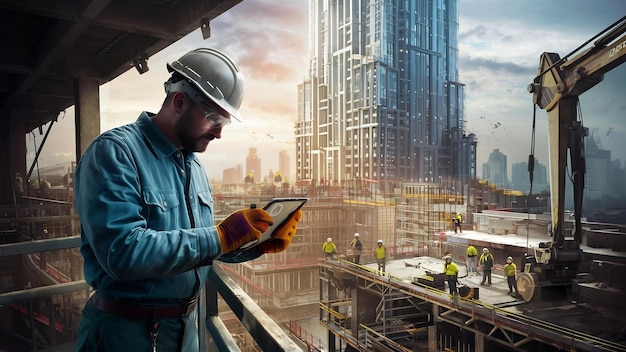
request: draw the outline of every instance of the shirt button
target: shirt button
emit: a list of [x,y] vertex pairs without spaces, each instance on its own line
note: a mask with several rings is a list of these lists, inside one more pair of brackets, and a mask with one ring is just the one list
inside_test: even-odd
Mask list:
[[166,208],[167,206],[167,201],[164,201],[163,204]]

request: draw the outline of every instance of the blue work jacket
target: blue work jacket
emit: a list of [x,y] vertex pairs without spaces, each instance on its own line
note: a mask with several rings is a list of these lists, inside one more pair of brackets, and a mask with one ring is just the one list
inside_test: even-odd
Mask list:
[[75,170],[75,206],[80,217],[85,279],[94,289],[111,296],[153,305],[168,305],[184,302],[195,296],[204,285],[211,262],[216,259],[228,262],[239,262],[253,259],[261,255],[260,251],[248,251],[238,257],[221,256],[221,247],[215,225],[212,192],[205,170],[195,154],[178,150],[152,122],[151,113],[143,112],[136,122],[107,131],[94,140],[82,157]]

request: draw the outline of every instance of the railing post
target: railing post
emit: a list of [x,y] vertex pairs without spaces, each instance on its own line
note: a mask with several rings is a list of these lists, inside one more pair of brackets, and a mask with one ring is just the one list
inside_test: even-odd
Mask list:
[[[208,275],[209,279],[208,281],[220,294],[224,301],[228,304],[230,308],[263,351],[285,351],[289,352],[302,350],[277,323],[254,302],[223,270],[221,267],[214,265]],[[209,329],[211,329],[211,322],[208,322]]]

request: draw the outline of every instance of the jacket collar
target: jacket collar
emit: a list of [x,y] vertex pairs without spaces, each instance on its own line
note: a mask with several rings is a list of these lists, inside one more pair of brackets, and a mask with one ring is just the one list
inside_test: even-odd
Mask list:
[[158,158],[171,156],[178,151],[178,150],[157,127],[152,120],[152,117],[156,114],[145,111],[141,113],[136,122],[144,138],[146,143]]

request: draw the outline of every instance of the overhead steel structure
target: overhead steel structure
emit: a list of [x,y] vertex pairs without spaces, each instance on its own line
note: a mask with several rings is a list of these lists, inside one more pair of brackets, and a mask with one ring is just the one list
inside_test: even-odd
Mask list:
[[0,172],[0,205],[14,203],[13,185],[15,172],[27,175],[25,136],[29,132],[57,119],[60,113],[70,107],[75,105],[76,127],[76,154],[78,158],[89,143],[100,131],[99,86],[112,80],[130,69],[137,69],[141,74],[149,69],[148,61],[150,57],[200,27],[204,38],[210,37],[210,22],[243,0],[126,0],[122,1],[102,0],[0,0],[0,35],[3,39],[0,58],[0,165],[4,166]]

